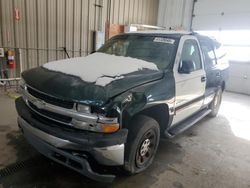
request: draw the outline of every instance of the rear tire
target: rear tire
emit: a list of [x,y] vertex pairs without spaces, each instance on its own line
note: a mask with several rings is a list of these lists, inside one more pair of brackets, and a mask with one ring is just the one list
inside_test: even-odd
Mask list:
[[216,93],[213,100],[209,106],[209,110],[210,109],[212,110],[209,115],[211,117],[216,117],[219,111],[220,105],[221,105],[222,97],[222,90],[223,89],[219,88]]
[[140,115],[140,116],[135,117],[130,125],[127,142],[125,148],[125,157],[124,170],[130,174],[135,174],[145,170],[146,169],[151,165],[154,159],[158,146],[160,138],[160,129],[158,123],[153,119],[149,117]]

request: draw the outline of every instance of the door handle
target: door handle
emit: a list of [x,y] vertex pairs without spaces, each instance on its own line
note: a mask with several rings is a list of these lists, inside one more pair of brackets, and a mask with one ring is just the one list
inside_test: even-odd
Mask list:
[[216,77],[220,77],[221,75],[220,71],[219,73],[218,71],[216,74]]
[[206,76],[202,76],[201,78],[201,82],[205,82],[206,80]]

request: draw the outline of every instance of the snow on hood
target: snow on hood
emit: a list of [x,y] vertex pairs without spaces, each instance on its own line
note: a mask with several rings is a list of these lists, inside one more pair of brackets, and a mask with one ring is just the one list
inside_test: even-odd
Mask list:
[[127,74],[144,69],[158,70],[157,66],[153,63],[152,63],[138,59],[127,57],[111,55],[103,53],[95,53],[85,57],[80,57],[62,60],[50,62],[43,65],[46,69],[71,75],[79,77],[84,81],[94,83],[100,86],[105,86],[115,80],[124,78],[123,75]]

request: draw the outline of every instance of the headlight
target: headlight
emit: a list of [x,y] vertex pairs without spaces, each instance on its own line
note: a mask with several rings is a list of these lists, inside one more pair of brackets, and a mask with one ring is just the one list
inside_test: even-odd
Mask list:
[[90,113],[91,111],[90,107],[86,105],[81,104],[77,104],[76,110],[81,113]]
[[[116,132],[119,128],[119,124],[114,122],[109,123],[105,123],[101,121],[94,123],[90,124],[92,123],[84,122],[73,118],[72,123],[74,127],[79,129],[91,131],[96,132],[107,133],[111,133]],[[77,112],[82,113],[86,113],[90,114],[91,112],[91,107],[86,105],[81,104],[77,104],[76,107]]]

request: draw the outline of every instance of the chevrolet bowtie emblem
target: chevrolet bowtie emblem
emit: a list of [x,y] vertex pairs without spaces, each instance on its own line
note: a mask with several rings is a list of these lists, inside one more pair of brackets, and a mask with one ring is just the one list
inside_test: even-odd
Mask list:
[[46,106],[46,103],[44,101],[37,99],[33,100],[32,102],[37,108],[42,109]]

